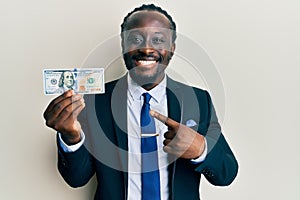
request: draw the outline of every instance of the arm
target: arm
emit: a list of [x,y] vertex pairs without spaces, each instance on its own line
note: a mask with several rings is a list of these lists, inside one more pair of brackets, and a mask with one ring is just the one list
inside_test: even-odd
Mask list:
[[94,169],[93,158],[87,150],[84,145],[80,146],[80,148],[74,152],[65,152],[59,144],[59,140],[58,142],[58,169],[60,173],[66,182],[72,187],[79,187],[85,185],[90,179],[93,175],[94,173]]
[[[69,90],[60,96],[54,99],[48,106],[44,113],[44,117],[46,121],[46,125],[61,133],[61,138],[66,145],[73,145],[78,143],[81,139],[80,132],[81,134],[81,126],[77,118],[79,114],[84,116],[84,112],[81,113],[85,106],[84,101],[81,95],[76,95],[73,91]],[[63,177],[70,186],[77,187],[81,186],[88,182],[88,181],[94,173],[93,165],[93,161],[92,157],[83,145],[79,149],[74,152],[66,152],[62,149],[61,145],[58,145],[58,167],[59,171]]]
[[214,107],[213,108],[212,102],[208,93],[207,92],[208,101],[210,110],[208,118],[208,129],[205,137],[207,141],[208,153],[204,162],[201,163],[196,169],[196,171],[203,173],[207,180],[211,183],[215,185],[223,186],[228,185],[233,181],[237,174],[238,170],[238,164],[229,146],[221,132],[221,128],[218,122]]
[[204,154],[206,156],[203,162],[197,163],[193,162],[195,165],[195,170],[200,173],[203,173],[209,182],[215,185],[223,186],[228,185],[233,181],[237,174],[238,168],[238,164],[223,135],[222,135],[220,126],[217,119],[209,94],[207,92],[202,99],[201,104],[206,111],[201,114],[206,115],[206,119],[204,120],[204,125],[199,126],[198,132],[163,115],[155,111],[150,111],[151,115],[167,125],[169,130],[164,135],[165,138],[164,143],[164,151],[184,159],[188,159],[192,161],[196,158],[202,157]]

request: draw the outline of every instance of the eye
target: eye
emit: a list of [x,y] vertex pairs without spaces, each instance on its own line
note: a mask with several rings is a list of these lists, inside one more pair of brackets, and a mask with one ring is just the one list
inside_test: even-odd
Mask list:
[[143,37],[140,35],[133,35],[128,38],[128,43],[131,44],[138,45],[142,43],[143,41]]
[[165,39],[163,38],[158,37],[154,37],[152,40],[153,44],[160,44],[165,43]]

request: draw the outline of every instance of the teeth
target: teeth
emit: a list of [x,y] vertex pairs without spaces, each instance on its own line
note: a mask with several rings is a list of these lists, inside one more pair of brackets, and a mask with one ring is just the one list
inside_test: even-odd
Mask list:
[[150,65],[156,63],[156,61],[150,61],[144,60],[140,60],[137,62],[141,65]]

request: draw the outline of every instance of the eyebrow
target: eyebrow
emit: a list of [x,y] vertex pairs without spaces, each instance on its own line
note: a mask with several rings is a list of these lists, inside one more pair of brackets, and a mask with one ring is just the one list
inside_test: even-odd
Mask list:
[[136,30],[131,30],[127,32],[130,34],[135,33],[140,33],[140,31]]
[[[141,33],[141,31],[137,30],[133,30],[128,32],[130,33],[128,34],[135,33]],[[166,33],[161,31],[159,32],[153,32],[156,34],[161,34]]]

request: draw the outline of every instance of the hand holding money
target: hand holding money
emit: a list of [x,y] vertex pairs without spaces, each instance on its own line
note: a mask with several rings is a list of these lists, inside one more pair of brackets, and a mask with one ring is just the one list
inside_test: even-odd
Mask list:
[[73,90],[69,90],[56,98],[49,104],[44,113],[44,117],[46,121],[46,125],[51,128],[52,128],[61,133],[62,138],[66,144],[70,145],[75,144],[79,142],[81,138],[80,137],[81,128],[80,124],[77,119],[78,116],[85,106],[83,97],[79,94],[75,94]]

